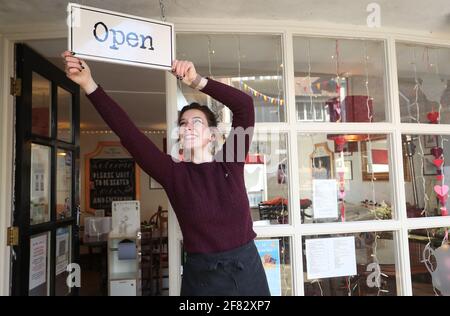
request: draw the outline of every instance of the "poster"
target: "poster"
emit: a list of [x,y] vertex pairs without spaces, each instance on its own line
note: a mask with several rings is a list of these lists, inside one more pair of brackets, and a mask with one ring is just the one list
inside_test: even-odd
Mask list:
[[90,196],[89,207],[92,209],[104,209],[108,214],[111,210],[111,203],[114,201],[127,201],[136,199],[136,179],[135,160],[126,158],[122,159],[90,159],[89,164],[90,162]]
[[337,188],[337,182],[335,179],[327,180],[317,179],[313,179],[313,215],[315,219],[332,218],[338,218]]
[[268,239],[266,240],[255,240],[255,243],[262,261],[263,265],[266,275],[271,295],[274,296],[281,296],[281,271],[280,260],[279,239]]
[[349,237],[326,238],[308,239],[306,241],[306,250],[307,276],[308,280],[355,275],[357,274],[356,267],[355,236],[351,236]]
[[30,243],[30,257],[29,290],[32,290],[37,287],[45,283],[46,283],[47,273],[47,234],[44,234],[31,238]]
[[116,201],[112,203],[112,230],[113,234],[117,234],[125,236],[135,236],[140,229],[140,201]]
[[56,235],[56,275],[66,272],[66,268],[69,263],[69,228],[62,228],[57,230]]

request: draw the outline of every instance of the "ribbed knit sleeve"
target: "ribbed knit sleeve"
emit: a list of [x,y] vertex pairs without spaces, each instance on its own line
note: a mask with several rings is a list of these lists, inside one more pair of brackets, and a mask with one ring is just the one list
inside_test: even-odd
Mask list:
[[[253,129],[255,122],[255,117],[253,100],[250,96],[238,89],[211,79],[208,79],[208,83],[201,91],[207,94],[216,100],[222,103],[230,109],[233,113],[232,130],[225,143],[223,149],[225,152],[226,162],[245,162],[245,158],[248,152],[253,134]],[[230,153],[230,148],[233,151]]]

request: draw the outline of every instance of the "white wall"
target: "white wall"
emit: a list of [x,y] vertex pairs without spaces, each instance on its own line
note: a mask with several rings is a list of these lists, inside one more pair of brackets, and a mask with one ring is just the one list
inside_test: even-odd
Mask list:
[[10,52],[2,35],[0,33],[0,126],[0,217],[0,296],[9,295],[10,251],[10,247],[6,247],[7,227],[11,226],[12,206],[12,170],[13,152],[12,148],[14,139],[10,136],[13,135],[13,115],[12,110],[9,104],[12,104],[12,98],[9,94],[9,81],[6,79],[10,76],[9,72],[12,65]]
[[[168,209],[168,199],[164,189],[149,189],[149,176],[141,170],[140,177],[140,193],[141,211],[141,221],[148,220],[153,213],[157,211],[159,204],[165,209]],[[81,134],[80,141],[80,186],[81,184],[80,192],[81,196],[80,198],[82,211],[86,209],[85,198],[85,189],[84,185],[85,181],[85,163],[84,159],[86,154],[93,152],[97,147],[98,142],[107,141],[119,141],[119,138],[114,134]],[[164,134],[146,134],[162,151],[163,147],[163,142]]]

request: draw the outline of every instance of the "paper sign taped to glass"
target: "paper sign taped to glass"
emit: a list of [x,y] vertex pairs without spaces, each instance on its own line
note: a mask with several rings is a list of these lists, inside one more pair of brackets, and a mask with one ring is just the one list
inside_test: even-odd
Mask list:
[[174,25],[169,23],[97,8],[81,5],[74,3],[69,3],[67,8],[68,14],[68,50],[74,52],[76,56],[85,59],[166,70],[170,70],[174,56]]

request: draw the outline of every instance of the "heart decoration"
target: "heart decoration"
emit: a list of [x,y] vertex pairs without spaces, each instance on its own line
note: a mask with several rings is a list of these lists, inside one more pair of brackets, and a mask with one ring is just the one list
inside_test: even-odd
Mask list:
[[339,197],[340,199],[344,199],[345,195],[346,195],[345,191],[340,191],[339,193]]
[[448,195],[440,196],[438,194],[438,198],[441,204],[441,205],[445,207],[446,206],[447,198],[448,200]]
[[438,181],[442,181],[443,179],[443,175],[437,175],[436,178]]
[[434,111],[427,113],[427,117],[430,122],[430,123],[434,123],[434,124],[438,122],[439,118],[439,113]]
[[433,162],[435,166],[439,169],[440,169],[444,161],[443,159],[434,159]]
[[344,172],[338,172],[338,175],[340,179],[344,179]]
[[442,207],[441,209],[440,207],[441,213],[441,215],[444,216],[448,216],[448,211],[446,207]]
[[431,154],[437,159],[441,157],[443,153],[443,149],[440,147],[433,147],[430,151]]
[[437,185],[435,185],[434,188],[434,190],[438,196],[443,196],[441,197],[448,195],[449,189],[450,188],[446,185],[441,185],[443,186]]

